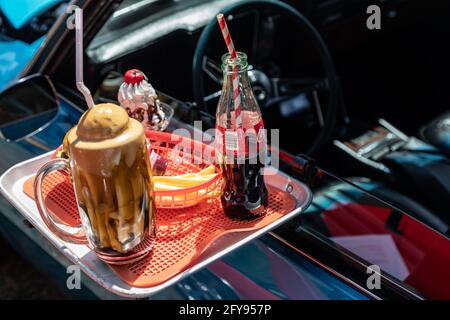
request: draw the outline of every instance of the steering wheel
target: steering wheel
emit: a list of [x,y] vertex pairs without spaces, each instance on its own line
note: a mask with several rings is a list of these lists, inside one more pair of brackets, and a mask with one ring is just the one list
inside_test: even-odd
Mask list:
[[[236,3],[223,9],[222,12],[229,22],[244,12],[258,12],[259,20],[265,22],[267,29],[267,23],[273,23],[274,16],[292,21],[307,37],[311,41],[313,49],[317,52],[317,56],[323,69],[325,77],[317,79],[306,78],[284,79],[276,76],[272,77],[265,71],[249,68],[249,76],[255,96],[264,115],[264,110],[304,94],[311,94],[316,108],[315,116],[320,129],[313,142],[305,153],[309,155],[315,155],[331,137],[336,122],[338,94],[338,84],[334,64],[328,49],[322,37],[308,19],[291,6],[279,1],[261,0],[253,0]],[[208,107],[207,102],[220,96],[220,90],[209,95],[205,95],[205,74],[209,77],[218,85],[222,86],[222,71],[220,65],[207,55],[208,50],[211,45],[211,40],[221,37],[218,23],[214,17],[204,29],[198,41],[193,60],[193,91],[196,104],[203,111],[213,113]],[[323,112],[318,99],[318,92],[328,92],[328,98]],[[266,57],[270,56],[270,51],[263,48],[258,48]],[[255,41],[260,45],[265,45],[265,39],[261,37]],[[295,37],[294,29],[287,37]],[[253,57],[249,55],[249,63]]]

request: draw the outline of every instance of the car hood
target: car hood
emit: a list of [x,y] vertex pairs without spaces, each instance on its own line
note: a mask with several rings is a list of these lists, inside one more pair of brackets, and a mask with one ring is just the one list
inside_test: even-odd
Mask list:
[[25,25],[29,20],[52,7],[57,4],[63,2],[63,0],[14,0],[16,1],[8,0],[0,0],[0,9],[15,29],[19,29]]

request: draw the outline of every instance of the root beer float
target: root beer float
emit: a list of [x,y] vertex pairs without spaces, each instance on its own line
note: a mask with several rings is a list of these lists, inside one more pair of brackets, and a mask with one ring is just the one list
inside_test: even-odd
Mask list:
[[[86,243],[86,238],[99,257],[106,262],[114,264],[129,263],[140,259],[150,252],[155,234],[155,207],[151,166],[143,126],[138,121],[131,119],[123,108],[113,104],[103,104],[95,105],[89,90],[85,85],[83,79],[83,9],[75,8],[76,52],[76,86],[83,95],[89,109],[82,115],[77,126],[69,130],[64,139],[62,152],[63,156],[52,160],[43,165],[38,171],[34,181],[34,195],[39,213],[46,226],[63,240],[76,243]],[[47,209],[43,193],[43,182],[46,176],[56,170],[63,170],[69,173],[73,182],[81,224],[76,226],[66,224],[55,218]]]
[[35,183],[35,194],[38,201],[38,207],[47,226],[65,240],[73,241],[75,237],[49,218],[42,195],[42,180],[51,170],[64,169],[71,173],[73,183],[84,234],[100,258],[108,263],[126,263],[137,260],[150,252],[155,232],[155,215],[156,211],[154,199],[151,166],[143,126],[137,121],[129,117],[124,109],[114,104],[98,104],[84,113],[77,126],[71,129],[66,136],[64,144],[70,160],[56,159],[49,162],[39,171]]
[[77,127],[69,133],[67,140],[70,155],[73,162],[73,178],[79,205],[81,218],[90,224],[92,233],[87,235],[93,243],[103,254],[126,253],[142,242],[149,232],[149,228],[154,229],[154,216],[155,210],[152,187],[149,161],[143,127],[138,121],[129,118],[125,110],[113,104],[100,104],[91,109],[82,116]]

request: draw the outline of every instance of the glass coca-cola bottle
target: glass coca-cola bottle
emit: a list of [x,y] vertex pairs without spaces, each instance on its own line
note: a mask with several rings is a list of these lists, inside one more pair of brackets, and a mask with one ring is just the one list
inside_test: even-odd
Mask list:
[[218,159],[221,166],[224,179],[223,190],[221,198],[224,211],[231,218],[247,220],[258,217],[265,213],[268,203],[268,192],[264,182],[263,169],[265,165],[267,148],[266,147],[266,136],[260,109],[252,91],[248,76],[248,69],[247,56],[243,53],[238,53],[236,59],[231,59],[230,54],[226,54],[222,57],[223,83],[222,93],[218,105],[216,115],[216,147]]

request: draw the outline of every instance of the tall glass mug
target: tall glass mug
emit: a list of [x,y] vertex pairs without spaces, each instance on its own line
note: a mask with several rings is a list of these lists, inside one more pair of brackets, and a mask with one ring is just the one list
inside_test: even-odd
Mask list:
[[[34,192],[38,210],[47,227],[65,241],[79,243],[88,242],[102,260],[114,264],[128,263],[144,257],[151,249],[155,233],[155,215],[156,211],[153,192],[152,175],[143,127],[138,121],[129,118],[125,110],[113,104],[99,104],[86,112],[81,118],[77,126],[70,130],[65,139],[66,149],[70,159],[56,159],[48,162],[38,171],[34,183]],[[70,174],[73,182],[81,222],[80,226],[69,226],[58,221],[46,208],[42,191],[42,184],[45,177],[54,170],[64,170]]]

